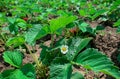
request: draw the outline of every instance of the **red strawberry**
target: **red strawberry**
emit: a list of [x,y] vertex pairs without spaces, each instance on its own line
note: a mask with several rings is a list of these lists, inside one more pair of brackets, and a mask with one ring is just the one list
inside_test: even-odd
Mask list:
[[70,33],[74,34],[78,32],[78,28],[76,27],[73,28],[69,30],[70,32]]
[[24,18],[23,19],[23,20],[28,21],[28,18],[26,17]]

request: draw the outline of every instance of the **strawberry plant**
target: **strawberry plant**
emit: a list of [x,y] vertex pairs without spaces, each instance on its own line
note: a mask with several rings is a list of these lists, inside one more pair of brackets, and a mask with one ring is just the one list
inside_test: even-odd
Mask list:
[[[2,64],[7,63],[10,68],[11,69],[6,69],[2,71],[0,71],[0,79],[85,79],[85,75],[78,70],[77,67],[82,67],[86,70],[83,72],[87,73],[91,70],[92,71],[97,75],[101,72],[115,78],[116,79],[120,79],[120,72],[119,67],[117,67],[111,59],[102,52],[96,48],[95,49],[92,45],[92,40],[94,40],[95,36],[101,32],[101,30],[104,30],[104,24],[111,21],[114,22],[111,26],[118,26],[120,25],[119,16],[119,10],[118,12],[119,6],[119,2],[118,0],[114,1],[107,0],[107,1],[102,0],[100,1],[94,1],[96,0],[91,1],[83,0],[51,0],[53,1],[45,0],[27,0],[29,1],[21,0],[7,0],[3,1],[0,1],[0,34],[0,38],[4,44],[5,51],[0,54],[0,55],[3,59],[4,63]],[[33,61],[25,63],[23,62],[27,54],[31,55],[30,56]],[[96,27],[93,27],[89,24],[93,21],[99,22],[97,26],[96,24]],[[35,48],[37,44],[40,49],[39,53],[36,53],[36,49]],[[49,46],[48,44],[46,45],[47,36],[49,36]],[[117,59],[119,62],[120,58],[119,55],[118,55]],[[117,32],[119,33],[119,26]],[[114,18],[110,18],[113,16],[114,14]],[[0,46],[1,45],[1,41],[0,42]],[[76,71],[73,69],[77,69]]]

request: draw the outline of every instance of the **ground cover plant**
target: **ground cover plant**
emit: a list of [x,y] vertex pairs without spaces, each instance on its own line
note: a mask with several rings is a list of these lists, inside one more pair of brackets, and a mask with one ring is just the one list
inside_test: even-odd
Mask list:
[[4,0],[0,2],[0,79],[120,79],[120,34],[119,35],[120,29],[120,18],[119,11],[120,5],[119,7],[120,1],[118,0],[98,0],[100,1],[94,0],[26,0]]

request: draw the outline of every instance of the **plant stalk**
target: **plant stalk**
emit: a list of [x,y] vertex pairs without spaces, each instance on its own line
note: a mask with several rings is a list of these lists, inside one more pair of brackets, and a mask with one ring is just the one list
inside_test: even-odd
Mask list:
[[28,51],[34,60],[38,68],[40,65],[38,59],[39,58],[35,55],[37,54],[33,54],[26,43],[25,44],[25,45]]

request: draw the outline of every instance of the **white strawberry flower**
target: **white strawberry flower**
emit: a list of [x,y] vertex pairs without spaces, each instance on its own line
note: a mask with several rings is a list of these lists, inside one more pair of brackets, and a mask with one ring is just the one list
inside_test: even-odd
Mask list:
[[68,51],[68,46],[66,45],[62,45],[60,49],[61,49],[61,53],[64,54],[66,54]]

